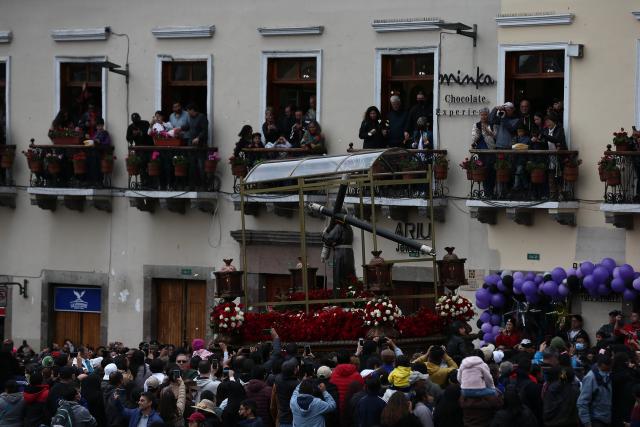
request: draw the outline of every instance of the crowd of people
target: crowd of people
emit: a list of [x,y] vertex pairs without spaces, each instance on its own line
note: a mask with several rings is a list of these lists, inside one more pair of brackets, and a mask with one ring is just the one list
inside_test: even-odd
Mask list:
[[[471,135],[471,147],[480,150],[546,150],[550,151],[567,150],[566,138],[562,124],[563,112],[563,103],[557,98],[545,113],[531,111],[531,104],[529,100],[524,99],[520,101],[518,111],[510,101],[491,110],[484,108],[480,110],[480,120],[473,125]],[[560,190],[560,179],[562,175],[562,162],[551,156],[531,156],[515,155],[510,159],[513,172],[513,179],[508,185],[510,190],[517,194],[523,190],[532,189],[525,170],[526,162],[530,160],[544,163],[547,170],[548,179],[542,188],[532,188],[538,196],[556,199]],[[487,168],[487,176],[483,184],[486,195],[490,198],[494,193],[496,179],[495,166],[497,156],[488,154],[482,154],[478,157]]]
[[253,347],[230,348],[226,343],[196,339],[179,347],[143,342],[135,349],[116,343],[95,349],[66,342],[62,347],[55,344],[37,354],[25,342],[16,350],[10,340],[4,341],[0,354],[0,427],[63,426],[135,427],[292,426],[372,427],[545,426],[640,426],[640,368],[638,364],[640,313],[633,312],[626,324],[620,311],[611,311],[609,322],[599,329],[593,346],[582,326],[582,317],[574,314],[566,328],[537,342],[519,330],[516,319],[508,318],[495,342],[475,349],[468,338],[469,326],[459,321],[452,324],[453,333],[446,346],[432,345],[423,353],[407,354],[392,340],[386,337],[359,340],[356,348],[315,355],[309,346],[281,342],[276,330],[270,329],[270,339]]

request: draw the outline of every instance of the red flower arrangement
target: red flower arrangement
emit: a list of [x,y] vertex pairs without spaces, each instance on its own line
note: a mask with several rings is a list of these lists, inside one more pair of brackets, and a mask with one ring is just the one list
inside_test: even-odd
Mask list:
[[245,320],[245,315],[240,306],[232,302],[228,302],[213,307],[210,317],[210,326],[215,332],[228,333],[235,333],[239,332]]
[[442,332],[445,323],[440,317],[427,307],[421,307],[418,311],[408,316],[401,317],[397,322],[396,326],[402,338],[413,338],[430,336]]
[[458,295],[448,295],[439,298],[436,304],[436,312],[444,321],[456,321],[454,320],[469,321],[474,316],[473,305],[468,299]]
[[398,306],[389,298],[385,296],[369,300],[364,308],[364,323],[367,327],[382,326],[389,326],[393,327],[398,319],[402,316],[402,312]]

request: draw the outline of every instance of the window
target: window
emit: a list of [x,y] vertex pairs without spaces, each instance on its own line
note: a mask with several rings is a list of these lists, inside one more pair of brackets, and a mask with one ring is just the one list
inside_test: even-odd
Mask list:
[[281,117],[286,106],[291,105],[299,107],[306,112],[310,106],[310,97],[316,96],[317,82],[317,59],[314,57],[297,57],[295,58],[268,58],[267,67],[267,105],[276,109],[277,116]]
[[531,112],[546,112],[547,108],[552,105],[554,99],[564,100],[564,50],[542,50],[540,51],[515,51],[506,53],[505,69],[505,101],[511,101],[517,104],[523,99],[528,99],[531,103]]
[[434,54],[430,53],[424,54],[414,54],[382,55],[381,68],[381,109],[383,116],[389,111],[390,107],[389,98],[393,95],[397,95],[401,98],[402,104],[406,109],[410,109],[416,102],[416,94],[421,91],[424,92],[428,103],[432,103],[433,97],[434,63]]
[[195,61],[162,61],[162,85],[161,110],[167,114],[171,112],[173,103],[177,101],[181,103],[184,109],[189,103],[194,103],[200,112],[207,114],[208,73],[207,71],[208,63],[205,59]]
[[99,64],[88,62],[64,62],[60,64],[60,100],[59,107],[68,111],[70,116],[74,123],[78,122],[83,114],[88,111],[89,105],[93,105],[98,113],[101,115],[103,91],[102,84],[102,77],[103,69]]
[[7,62],[0,61],[0,144],[5,145],[7,142],[7,84]]

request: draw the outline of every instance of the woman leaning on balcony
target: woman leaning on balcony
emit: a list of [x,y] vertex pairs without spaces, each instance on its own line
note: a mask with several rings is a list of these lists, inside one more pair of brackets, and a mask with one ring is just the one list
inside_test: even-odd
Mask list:
[[[495,140],[496,134],[489,120],[489,108],[481,108],[479,113],[480,121],[476,122],[472,129],[472,148],[482,150],[493,150],[496,148],[496,144]],[[488,198],[493,193],[495,182],[495,171],[493,166],[495,162],[495,155],[491,154],[480,154],[479,158],[486,167],[487,171],[486,179],[484,183],[484,190]]]
[[387,135],[388,131],[386,127],[382,124],[380,111],[374,106],[369,106],[365,112],[359,131],[359,138],[363,140],[363,149],[374,149],[385,148],[387,144]]

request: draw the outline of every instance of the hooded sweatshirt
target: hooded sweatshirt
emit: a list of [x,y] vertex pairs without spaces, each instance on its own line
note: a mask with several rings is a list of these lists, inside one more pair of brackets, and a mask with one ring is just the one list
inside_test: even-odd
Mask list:
[[195,379],[198,390],[194,400],[196,403],[200,401],[202,392],[207,390],[212,392],[215,397],[216,395],[218,386],[220,383],[220,381],[216,379],[215,380],[208,377],[200,377],[200,376]]
[[338,390],[339,400],[338,404],[341,412],[341,414],[345,405],[345,399],[350,384],[355,381],[359,382],[360,384],[364,384],[364,381],[354,365],[350,364],[338,364],[334,370],[331,376],[330,382],[336,386]]
[[389,374],[388,379],[389,384],[390,384],[396,388],[406,388],[410,386],[409,378],[411,373],[411,367],[398,366]]
[[494,388],[494,383],[488,366],[479,356],[472,356],[464,359],[463,360],[458,371],[457,377],[462,390]]
[[323,414],[336,410],[336,403],[329,393],[324,390],[323,395],[324,401],[307,394],[299,394],[299,384],[294,391],[290,402],[290,406],[293,416],[293,425],[296,427],[324,427],[325,425]]
[[24,427],[38,427],[43,424],[47,424],[49,420],[47,418],[45,413],[46,409],[46,404],[49,391],[49,387],[46,383],[41,385],[31,385],[27,386],[23,394],[25,405],[25,410]]
[[269,409],[272,391],[272,387],[268,386],[265,382],[257,379],[252,379],[245,385],[245,389],[247,398],[253,400],[256,404],[256,416],[260,418],[265,426],[271,426],[272,424]]
[[22,427],[24,413],[25,403],[21,392],[11,393],[12,394],[2,393],[0,396],[0,413],[2,416],[0,423],[4,427]]

